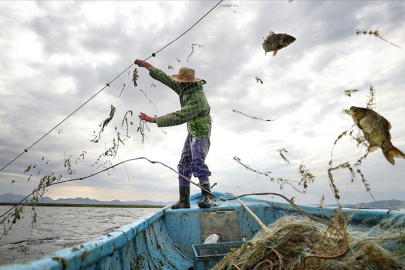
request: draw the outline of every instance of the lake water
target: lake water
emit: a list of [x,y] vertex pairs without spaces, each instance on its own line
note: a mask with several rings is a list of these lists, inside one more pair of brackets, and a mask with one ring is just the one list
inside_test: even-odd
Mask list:
[[[110,208],[88,207],[37,207],[36,210],[38,216],[35,228],[31,229],[32,216],[31,207],[26,207],[21,219],[16,222],[8,235],[0,239],[0,265],[25,262],[59,250],[64,248],[73,246],[90,240],[106,234],[149,214],[159,211],[159,208]],[[0,215],[5,212],[12,206],[0,206]],[[1,234],[3,229],[1,225]]]

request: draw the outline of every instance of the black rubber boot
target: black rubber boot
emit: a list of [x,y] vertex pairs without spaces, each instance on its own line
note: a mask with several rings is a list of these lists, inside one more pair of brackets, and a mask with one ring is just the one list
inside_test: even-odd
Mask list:
[[179,191],[180,197],[179,201],[174,205],[173,204],[172,209],[177,209],[190,208],[190,204],[189,200],[190,194],[190,186],[186,186],[188,187],[179,187]]
[[[206,192],[209,191],[211,191],[209,182],[208,184],[204,184],[200,186],[205,189],[205,190],[201,189],[202,197],[197,203],[200,208],[208,208],[212,207],[213,203],[213,201],[210,193]],[[206,189],[208,191],[205,191]]]

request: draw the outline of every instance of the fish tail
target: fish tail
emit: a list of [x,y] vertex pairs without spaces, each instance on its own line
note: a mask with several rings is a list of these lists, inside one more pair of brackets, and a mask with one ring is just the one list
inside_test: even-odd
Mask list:
[[396,157],[400,158],[404,158],[405,160],[405,154],[395,147],[393,145],[393,148],[386,152],[384,152],[384,155],[389,162],[394,165],[395,165],[395,161],[394,158]]

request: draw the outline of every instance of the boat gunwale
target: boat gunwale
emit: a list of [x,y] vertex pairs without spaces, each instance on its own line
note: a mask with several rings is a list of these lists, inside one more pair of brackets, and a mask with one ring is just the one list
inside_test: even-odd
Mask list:
[[144,231],[153,223],[166,214],[164,208],[157,212],[149,214],[129,224],[123,226],[107,234],[88,241],[81,244],[59,250],[53,253],[46,255],[35,260],[24,263],[11,264],[2,266],[0,266],[0,270],[12,270],[16,269],[20,270],[47,269],[57,270],[84,269],[98,262],[104,258],[111,255],[117,250],[119,250],[125,246],[128,242],[133,240],[135,236]]
[[[107,234],[75,246],[62,249],[51,254],[48,254],[35,260],[24,263],[0,266],[0,270],[19,270],[50,269],[54,270],[85,269],[93,265],[112,255],[117,251],[125,248],[129,241],[133,241],[138,235],[149,228],[153,223],[167,215],[181,215],[188,212],[209,212],[235,210],[243,208],[243,206],[237,202],[229,199],[233,197],[229,194],[218,192],[213,193],[226,200],[221,202],[218,198],[215,198],[216,206],[211,208],[200,208],[196,207],[196,202],[201,196],[201,194],[195,194],[190,197],[190,201],[193,207],[189,209],[181,209],[171,210],[174,202],[169,204],[158,211],[144,216],[129,224],[123,226]],[[405,211],[400,211],[396,212],[391,209],[357,209],[341,208],[343,213],[349,215],[349,221],[371,224],[387,220],[397,222],[402,225],[405,225]],[[295,207],[288,203],[248,197],[242,197],[242,200],[250,207],[271,207],[276,210],[281,210],[287,212],[300,212]],[[300,209],[313,216],[329,219],[339,207],[322,207],[310,205],[298,205]]]

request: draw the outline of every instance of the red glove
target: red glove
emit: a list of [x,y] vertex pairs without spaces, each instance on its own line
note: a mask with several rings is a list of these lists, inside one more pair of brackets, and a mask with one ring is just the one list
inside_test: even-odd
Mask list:
[[156,119],[145,114],[141,112],[140,111],[140,115],[137,116],[142,120],[147,121],[145,122],[156,123]]
[[152,65],[145,61],[137,59],[134,63],[140,67],[144,67],[148,69],[149,70],[150,70],[154,67]]

